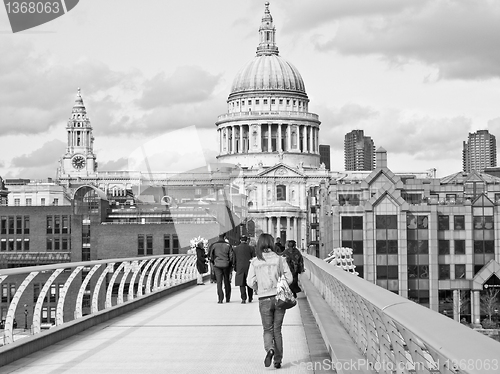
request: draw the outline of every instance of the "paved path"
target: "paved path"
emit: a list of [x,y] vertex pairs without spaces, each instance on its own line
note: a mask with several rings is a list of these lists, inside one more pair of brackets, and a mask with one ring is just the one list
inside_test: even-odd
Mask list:
[[[262,328],[257,301],[241,305],[239,297],[239,288],[233,286],[231,303],[217,304],[216,286],[207,282],[205,286],[194,286],[131,313],[109,321],[1,368],[0,373],[73,374],[128,373],[204,373],[264,373],[277,370],[272,366],[266,369],[263,363],[265,352],[263,347]],[[318,343],[319,330],[311,321],[307,300],[302,296],[298,306],[286,312],[283,328],[284,344],[283,365],[279,373],[322,373],[331,372],[322,360],[327,360],[326,349]]]

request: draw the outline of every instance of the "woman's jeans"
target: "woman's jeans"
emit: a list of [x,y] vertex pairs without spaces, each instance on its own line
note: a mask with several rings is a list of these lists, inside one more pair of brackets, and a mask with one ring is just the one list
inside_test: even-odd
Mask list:
[[283,354],[282,325],[285,313],[285,309],[276,308],[276,301],[275,296],[263,299],[259,299],[259,307],[263,328],[264,347],[266,352],[273,348],[275,352],[274,359],[274,363],[281,363],[282,361]]

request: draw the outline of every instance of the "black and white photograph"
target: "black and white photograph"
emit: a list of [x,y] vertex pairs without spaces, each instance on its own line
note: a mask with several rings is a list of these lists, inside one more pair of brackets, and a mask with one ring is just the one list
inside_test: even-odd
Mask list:
[[500,373],[500,180],[496,137],[500,135],[500,2],[493,0],[213,0],[3,0],[0,22],[0,373],[210,373],[233,372],[263,373],[273,370],[289,373]]

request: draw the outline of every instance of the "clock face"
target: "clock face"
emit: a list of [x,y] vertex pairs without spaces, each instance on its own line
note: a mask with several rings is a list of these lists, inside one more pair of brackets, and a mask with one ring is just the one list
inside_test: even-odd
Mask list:
[[80,169],[84,168],[86,162],[84,157],[78,155],[72,158],[72,164],[75,169]]

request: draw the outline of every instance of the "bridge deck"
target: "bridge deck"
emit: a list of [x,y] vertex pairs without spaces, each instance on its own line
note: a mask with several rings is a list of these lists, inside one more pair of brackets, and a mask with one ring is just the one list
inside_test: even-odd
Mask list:
[[[257,301],[241,305],[239,295],[239,288],[233,286],[231,303],[217,304],[216,286],[207,282],[205,286],[193,286],[133,312],[100,325],[1,368],[1,373],[86,373],[239,373],[259,373],[277,370],[273,366],[265,368],[263,362],[265,354],[263,346],[262,329]],[[312,319],[307,299],[303,295],[299,300],[299,306],[287,311],[283,325],[284,346],[283,373],[319,373],[334,372],[323,362],[328,362],[329,357],[317,327]]]

